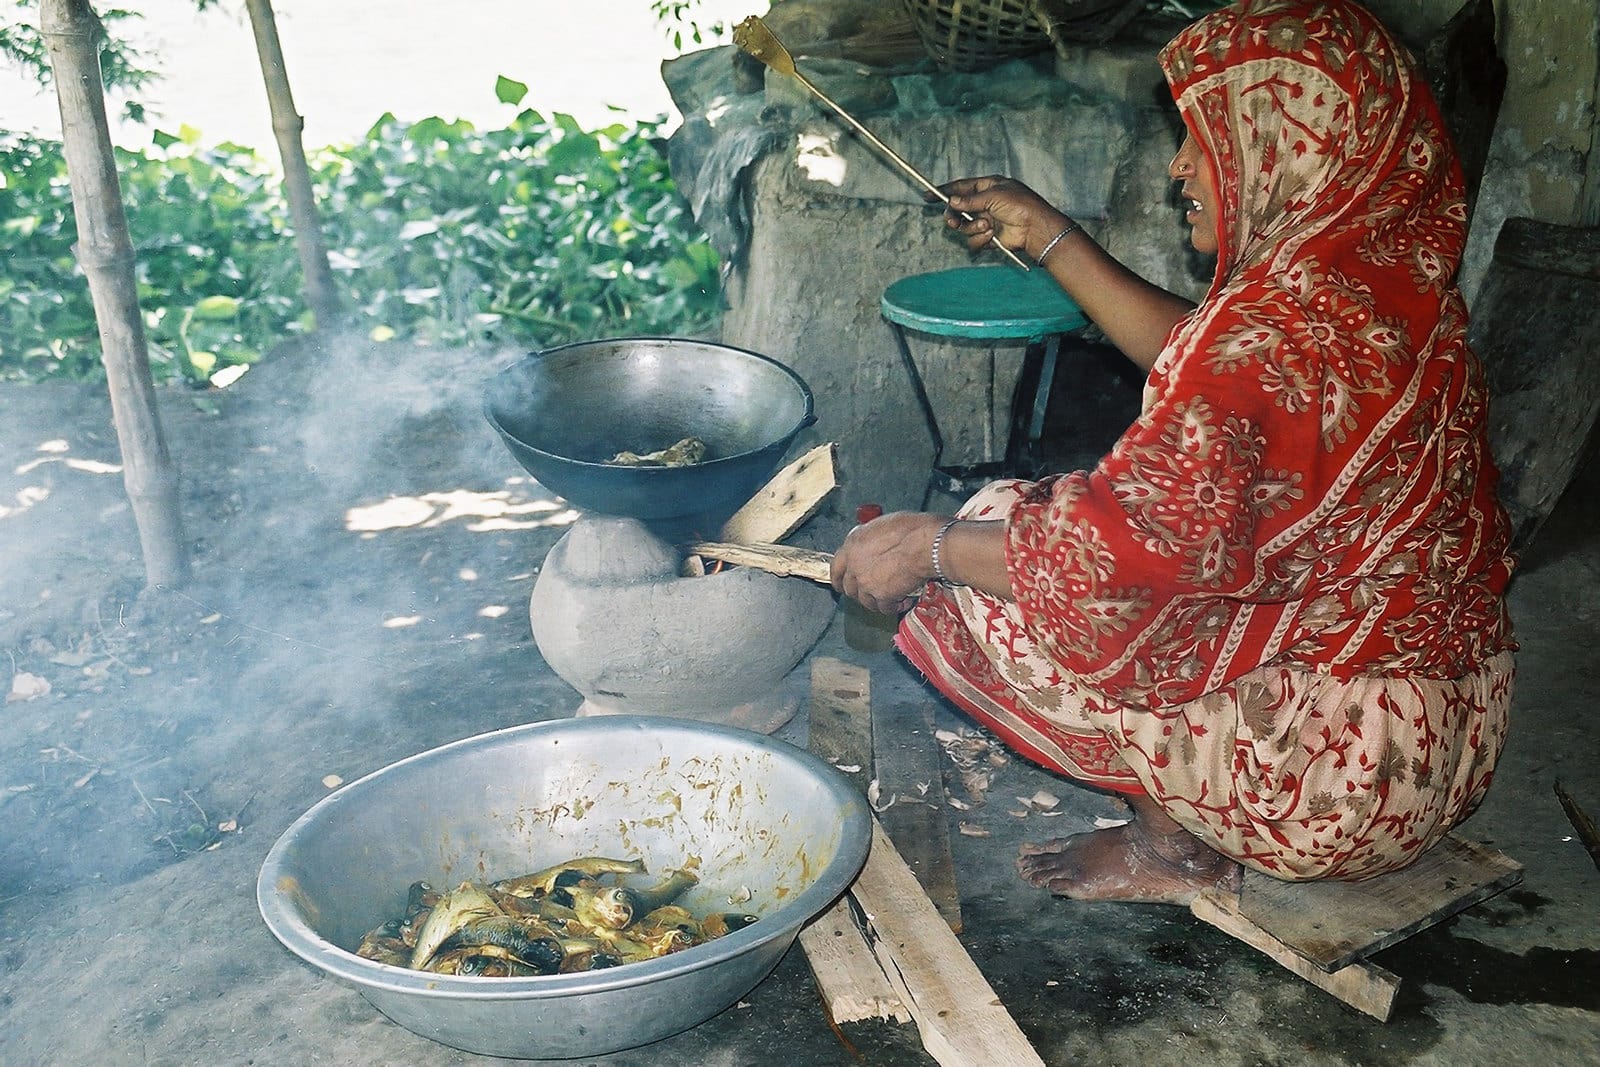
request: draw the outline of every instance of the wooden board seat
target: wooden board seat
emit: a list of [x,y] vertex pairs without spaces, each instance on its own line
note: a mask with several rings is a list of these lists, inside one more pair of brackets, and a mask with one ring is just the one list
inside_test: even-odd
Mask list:
[[1365,958],[1523,881],[1523,866],[1499,852],[1451,834],[1404,870],[1356,882],[1287,882],[1249,871],[1237,898],[1207,891],[1190,906],[1196,916],[1267,954],[1282,965],[1362,1011],[1386,1020],[1401,979]]

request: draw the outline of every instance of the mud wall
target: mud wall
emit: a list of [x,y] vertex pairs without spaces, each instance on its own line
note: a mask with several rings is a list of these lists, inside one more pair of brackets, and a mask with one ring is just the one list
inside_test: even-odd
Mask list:
[[1600,227],[1600,168],[1597,164],[1597,97],[1600,93],[1600,5],[1593,0],[1499,0],[1501,54],[1507,64],[1507,85],[1474,218],[1462,283],[1470,301],[1474,298],[1492,254],[1494,238],[1506,218],[1524,216],[1562,225]]
[[[1561,225],[1600,226],[1600,167],[1594,166],[1600,135],[1597,125],[1597,99],[1600,95],[1600,5],[1593,0],[1495,0],[1500,55],[1507,65],[1507,82],[1479,195],[1461,281],[1470,301],[1475,297],[1501,225],[1505,218],[1523,216]],[[1369,6],[1414,46],[1429,40],[1458,10],[1462,0],[1369,0]]]
[[[674,157],[674,172],[702,214],[728,214],[730,198],[749,215],[735,238],[722,339],[781,359],[805,377],[818,397],[814,441],[837,441],[843,489],[832,506],[837,517],[870,500],[894,510],[920,503],[933,445],[890,328],[878,311],[884,288],[907,274],[981,263],[1012,270],[996,252],[971,255],[905,176],[841,123],[805,99],[792,80],[769,74],[764,90],[742,98],[703,90],[721,75],[709,58],[697,78],[706,108],[724,125],[755,121],[773,133],[737,184],[705,171],[704,160],[716,159],[722,173],[739,164],[706,144]],[[877,75],[847,63],[811,62],[812,77],[883,141],[933,179],[1005,172],[1028,182],[1131,264],[1163,284],[1198,295],[1208,278],[1184,249],[1182,220],[1164,171],[1179,139],[1176,113],[1161,103],[1159,74],[1147,48],[1134,46],[1098,51],[1079,67],[1059,74],[1053,55],[1015,62],[977,76]],[[939,419],[947,462],[978,462],[1002,455],[1023,345],[996,347],[911,334],[910,341]],[[954,502],[936,496],[931,507],[949,509]]]

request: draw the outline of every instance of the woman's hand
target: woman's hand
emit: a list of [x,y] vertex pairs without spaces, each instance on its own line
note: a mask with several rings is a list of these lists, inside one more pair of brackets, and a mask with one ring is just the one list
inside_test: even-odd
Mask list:
[[[940,187],[950,198],[945,217],[946,225],[966,235],[969,249],[977,251],[994,239],[1006,247],[1036,257],[1049,241],[1069,225],[1071,220],[1023,183],[1000,175],[956,180]],[[963,212],[973,217],[970,221],[963,217]]]
[[894,615],[908,609],[932,575],[931,552],[933,538],[946,519],[936,515],[912,512],[896,512],[885,515],[852,529],[834,556],[832,567],[832,585],[838,591],[856,600],[871,611]]
[[[989,176],[952,181],[941,187],[949,198],[945,217],[946,225],[964,234],[970,250],[977,251],[994,239],[1010,250],[1023,252],[1037,263],[1050,250],[1042,266],[1116,347],[1148,373],[1178,323],[1195,307],[1192,301],[1149,283],[1109,255],[1066,215],[1058,211],[1026,185],[1007,177]],[[1066,238],[1052,250],[1052,240]]]

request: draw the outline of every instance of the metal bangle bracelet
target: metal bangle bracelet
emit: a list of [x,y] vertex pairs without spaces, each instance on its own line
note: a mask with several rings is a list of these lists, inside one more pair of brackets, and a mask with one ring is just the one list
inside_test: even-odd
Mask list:
[[944,572],[942,565],[941,556],[942,543],[947,533],[961,520],[957,518],[953,518],[946,521],[936,533],[932,543],[930,555],[935,580],[939,585],[950,586],[955,584]]
[[1035,260],[1037,264],[1042,266],[1045,259],[1061,240],[1082,229],[1081,223],[1073,222],[1047,242]]

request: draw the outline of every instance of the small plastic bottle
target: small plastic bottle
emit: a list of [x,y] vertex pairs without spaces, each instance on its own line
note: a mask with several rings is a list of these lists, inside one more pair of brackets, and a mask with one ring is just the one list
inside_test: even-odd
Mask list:
[[[843,600],[843,635],[847,645],[858,651],[874,653],[891,649],[899,621],[896,615],[872,612],[851,597]],[[883,508],[877,504],[863,504],[857,507],[857,523],[869,522],[883,515]]]

